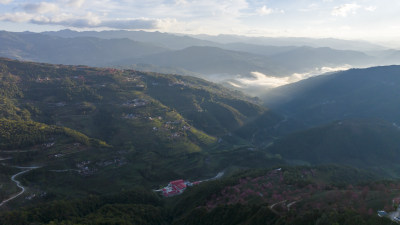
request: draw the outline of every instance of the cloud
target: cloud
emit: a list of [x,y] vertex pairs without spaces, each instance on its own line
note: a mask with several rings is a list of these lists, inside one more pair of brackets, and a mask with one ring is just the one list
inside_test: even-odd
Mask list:
[[367,11],[374,12],[375,11],[377,7],[373,6],[367,6],[369,7],[365,7],[366,12]]
[[288,83],[289,83],[289,81],[290,77],[276,77],[268,76],[262,73],[258,72],[251,72],[251,75],[254,77],[249,79],[247,78],[240,78],[236,80],[240,82],[240,83],[246,86],[258,86],[275,87],[284,85]]
[[4,4],[5,5],[10,3],[14,0],[0,0],[0,4]]
[[105,27],[119,29],[151,29],[164,28],[173,24],[177,22],[176,20],[172,19],[155,19],[141,18],[139,19],[125,19],[107,20],[102,22],[97,26],[100,27]]
[[175,0],[175,4],[178,5],[185,5],[189,3],[185,0]]
[[92,13],[88,13],[84,16],[80,17],[77,17],[71,14],[61,14],[52,16],[48,16],[25,13],[26,12],[19,12],[11,14],[9,13],[0,16],[0,21],[19,22],[28,22],[33,24],[44,25],[60,25],[68,27],[83,28],[94,28],[103,27],[115,29],[151,29],[164,28],[172,25],[178,22],[173,19],[163,19],[141,18],[113,19],[102,19],[98,16]]
[[67,5],[75,8],[81,8],[82,6],[85,2],[85,0],[68,0],[67,3]]
[[45,2],[42,2],[38,3],[27,3],[22,6],[25,12],[32,13],[42,14],[50,12],[55,12],[59,10],[59,8],[56,4]]
[[30,14],[28,14],[24,12],[18,12],[11,14],[12,13],[8,13],[1,15],[0,16],[0,21],[15,22],[26,22],[32,19],[34,17]]
[[361,6],[355,3],[351,3],[349,4],[345,4],[338,6],[333,9],[331,13],[333,16],[337,16],[346,17],[350,14],[356,14],[357,10],[362,7]]
[[299,11],[303,12],[307,12],[319,10],[319,8],[318,4],[314,3],[311,3],[313,4],[309,4],[306,8],[300,8]]
[[256,12],[257,14],[262,16],[267,15],[268,15],[274,12],[274,10],[270,8],[269,8],[265,5],[262,7],[257,9]]
[[290,76],[283,77],[279,77],[269,76],[265,74],[258,72],[251,72],[252,78],[243,78],[245,77],[235,79],[234,86],[237,87],[245,87],[249,88],[253,87],[256,88],[258,87],[273,88],[300,81],[308,78],[325,74],[331,72],[347,70],[351,68],[350,64],[338,67],[326,67],[316,68],[312,71],[305,73],[295,73]]
[[[275,13],[279,13],[283,14],[286,12],[283,10],[270,8],[265,5],[264,4],[261,8],[257,8],[255,11],[255,14],[260,16],[264,16],[269,15]],[[254,15],[253,13],[252,15]]]

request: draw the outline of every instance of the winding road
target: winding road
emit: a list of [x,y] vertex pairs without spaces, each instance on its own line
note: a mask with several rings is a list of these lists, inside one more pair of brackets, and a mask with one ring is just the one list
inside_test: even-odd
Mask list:
[[21,185],[20,181],[16,180],[16,178],[20,175],[28,172],[34,169],[40,168],[38,167],[17,167],[15,168],[21,169],[25,169],[25,170],[13,175],[11,178],[12,181],[15,182],[19,189],[20,187],[21,191],[18,193],[5,200],[4,200],[0,203],[0,207],[7,203],[8,202],[18,197],[24,193],[25,191],[25,187]]

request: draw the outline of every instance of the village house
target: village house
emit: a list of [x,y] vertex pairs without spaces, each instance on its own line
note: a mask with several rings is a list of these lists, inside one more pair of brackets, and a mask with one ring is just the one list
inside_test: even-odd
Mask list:
[[133,119],[137,118],[137,116],[133,114],[125,114],[127,115],[123,114],[124,115],[120,118],[127,119]]
[[129,106],[138,107],[147,105],[148,101],[144,99],[136,99],[128,101],[124,103],[123,102],[123,106]]
[[183,180],[174,180],[176,181],[171,181],[167,186],[162,189],[163,195],[163,196],[168,197],[170,197],[181,194],[186,190],[187,186],[185,181]]
[[165,187],[158,190],[153,190],[157,192],[162,192],[162,195],[165,197],[170,197],[181,194],[185,191],[187,187],[191,187],[195,185],[197,185],[203,182],[219,179],[224,175],[224,172],[220,172],[214,177],[209,179],[191,182],[182,180],[182,179],[169,182],[169,184]]
[[[188,187],[192,187],[192,186],[200,184],[202,181],[197,181],[193,182],[185,181],[181,179],[182,180],[178,180],[172,181],[165,187],[161,189],[163,197],[170,197],[182,194],[186,189]],[[161,190],[156,190],[159,191]]]
[[49,148],[55,145],[55,142],[50,142],[52,143],[44,143],[43,146],[47,148]]
[[389,214],[388,213],[382,210],[377,212],[379,217],[385,217]]

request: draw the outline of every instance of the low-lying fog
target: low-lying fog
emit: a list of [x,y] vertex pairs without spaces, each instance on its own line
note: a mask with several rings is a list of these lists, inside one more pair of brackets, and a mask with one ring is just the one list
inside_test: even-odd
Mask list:
[[239,74],[233,77],[231,74],[217,74],[209,75],[204,78],[213,82],[219,83],[225,86],[239,90],[240,90],[251,96],[259,96],[263,93],[270,89],[281,86],[300,81],[301,80],[316,76],[330,74],[331,72],[344,71],[353,67],[349,65],[344,65],[339,67],[326,67],[316,68],[313,70],[306,73],[293,73],[292,75],[283,77],[278,77],[262,73],[255,71],[246,76]]

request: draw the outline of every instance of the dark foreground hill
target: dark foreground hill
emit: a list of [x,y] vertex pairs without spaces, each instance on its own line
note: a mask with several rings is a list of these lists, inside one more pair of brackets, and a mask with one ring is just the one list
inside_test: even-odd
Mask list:
[[141,189],[134,189],[113,195],[97,196],[92,196],[77,200],[55,201],[10,212],[1,213],[0,222],[4,224],[165,224],[178,225],[182,224],[239,225],[287,225],[332,224],[361,225],[392,224],[391,219],[378,217],[375,212],[384,208],[389,212],[396,210],[391,201],[398,197],[399,182],[376,182],[377,176],[366,172],[349,167],[329,166],[317,167],[288,167],[260,170],[253,170],[241,172],[221,180],[204,183],[188,189],[183,195],[167,199],[163,199],[148,191]]

